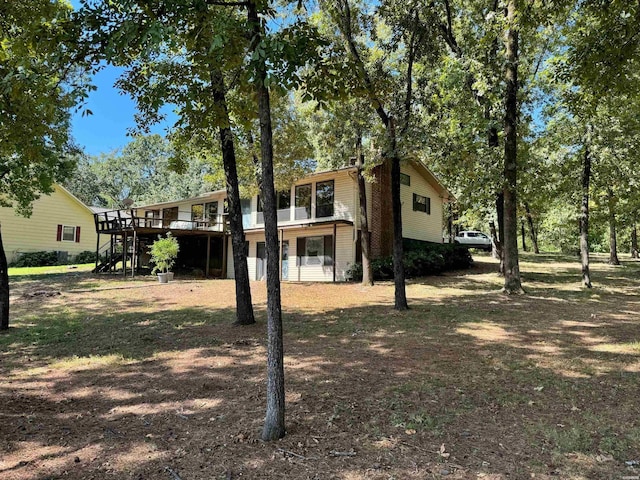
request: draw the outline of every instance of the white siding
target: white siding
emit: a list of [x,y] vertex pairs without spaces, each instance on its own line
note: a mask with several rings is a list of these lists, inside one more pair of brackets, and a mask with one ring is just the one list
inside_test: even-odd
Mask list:
[[[289,272],[288,281],[303,281],[307,282],[318,281],[333,282],[333,266],[297,265],[297,238],[302,237],[333,235],[333,226],[324,227],[284,230],[284,240],[289,242]],[[355,259],[354,229],[349,225],[337,225],[334,258],[337,281],[344,281],[346,271]],[[264,233],[247,233],[247,241],[249,241],[248,272],[250,280],[258,280],[257,275],[257,242],[264,242]],[[234,278],[232,251],[229,249],[227,274],[228,278]]]
[[[403,237],[413,239],[433,242],[442,243],[442,232],[443,202],[441,197],[433,187],[416,168],[409,164],[402,164],[401,172],[410,176],[411,186],[401,185],[402,218],[403,220]],[[413,210],[413,193],[430,198],[431,208],[431,214]]]

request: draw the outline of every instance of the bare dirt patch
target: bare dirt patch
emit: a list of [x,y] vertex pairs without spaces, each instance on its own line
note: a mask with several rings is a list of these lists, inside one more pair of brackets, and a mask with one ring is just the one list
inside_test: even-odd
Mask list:
[[[393,312],[393,287],[389,282],[366,288],[351,284],[283,284],[287,402],[287,437],[267,444],[258,440],[265,407],[265,287],[261,282],[251,285],[259,323],[248,327],[233,327],[234,284],[230,281],[180,280],[164,286],[152,280],[81,276],[68,283],[64,276],[15,284],[11,331],[0,337],[0,479],[161,479],[174,480],[260,478],[323,479],[508,479],[541,478],[604,479],[640,475],[640,468],[625,463],[640,460],[640,428],[637,399],[640,359],[638,262],[617,268],[594,264],[595,290],[587,292],[579,287],[578,265],[545,259],[523,262],[526,296],[506,297],[499,294],[500,279],[492,272],[495,266],[485,257],[470,271],[412,281],[407,288],[411,311]],[[61,291],[59,296],[24,297],[20,291]]]

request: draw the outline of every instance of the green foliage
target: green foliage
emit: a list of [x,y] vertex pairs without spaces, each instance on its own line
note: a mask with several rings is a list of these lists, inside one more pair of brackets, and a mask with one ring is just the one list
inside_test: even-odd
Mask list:
[[74,162],[67,154],[74,151],[70,137],[70,120],[72,109],[82,102],[91,88],[85,76],[88,66],[81,55],[77,54],[80,30],[73,18],[71,6],[63,0],[26,0],[22,1],[3,1],[0,8],[0,139],[0,206],[16,206],[18,213],[29,215],[32,202],[41,195],[53,192],[53,184],[68,175]]
[[[405,269],[405,273],[408,278],[436,275],[444,271],[448,271],[469,268],[472,263],[472,258],[467,248],[457,244],[443,244],[406,240],[405,255],[403,260]],[[393,278],[393,258],[389,256],[371,260],[371,267],[374,279],[384,280]],[[358,281],[362,279],[362,265],[359,261],[349,267],[345,277],[351,281]]]
[[57,252],[53,251],[40,251],[36,252],[27,252],[23,253],[8,266],[12,267],[35,267],[59,265],[59,258]]
[[96,259],[96,252],[94,251],[85,250],[75,255],[73,259],[73,263],[78,264],[95,263]]
[[206,159],[195,158],[185,160],[185,169],[179,173],[173,170],[171,160],[175,152],[169,141],[159,135],[138,135],[121,150],[92,157],[80,156],[75,172],[64,185],[87,205],[115,208],[123,208],[125,199],[129,198],[139,205],[175,200],[197,196],[213,189],[222,188],[224,183],[213,184],[207,180],[215,167]]
[[179,245],[177,239],[169,234],[164,238],[160,237],[150,246],[149,251],[151,258],[151,262],[155,265],[151,273],[162,272],[166,273],[174,264],[179,252]]

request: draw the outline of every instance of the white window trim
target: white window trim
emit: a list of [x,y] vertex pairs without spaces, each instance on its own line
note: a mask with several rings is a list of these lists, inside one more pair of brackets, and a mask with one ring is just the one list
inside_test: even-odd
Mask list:
[[[66,225],[62,225],[61,240],[63,242],[74,243],[76,242],[77,226]],[[73,230],[73,239],[71,240],[67,240],[64,238],[64,234],[65,228],[72,228]]]

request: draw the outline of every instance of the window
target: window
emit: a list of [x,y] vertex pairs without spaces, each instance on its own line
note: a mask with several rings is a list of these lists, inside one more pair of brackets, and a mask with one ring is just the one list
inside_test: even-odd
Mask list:
[[316,185],[316,218],[329,217],[333,216],[334,212],[334,181],[332,180],[322,182],[318,182]]
[[406,174],[402,173],[400,173],[400,183],[407,186],[410,186],[410,176]]
[[162,214],[163,224],[164,227],[169,227],[171,223],[172,222],[178,219],[178,207],[173,207],[171,208],[166,208],[162,210]]
[[158,210],[149,210],[145,211],[145,226],[148,227],[156,227],[161,226],[159,221],[160,217],[160,211]]
[[[277,220],[280,221],[290,221],[290,214],[291,198],[290,191],[282,191],[280,192],[276,192],[276,198]],[[263,212],[264,206],[262,198],[259,194],[257,200],[257,223],[264,223],[264,217]]]
[[63,226],[62,235],[62,241],[75,242],[75,238],[76,228],[75,226]]
[[424,212],[430,215],[430,198],[423,196],[413,193],[413,211],[419,211]]
[[218,203],[219,202],[215,201],[214,202],[210,202],[205,204],[204,207],[205,215],[205,219],[214,224],[217,220],[218,210]]
[[297,239],[297,266],[329,266],[333,265],[333,235],[325,235],[327,236],[303,237]]
[[57,231],[56,240],[58,241],[71,242],[80,243],[80,232],[81,228],[78,226],[70,226],[59,224],[57,226]]
[[289,221],[290,219],[291,193],[290,190],[286,191],[277,192],[276,196],[277,204],[277,215],[278,221]]
[[204,220],[204,206],[203,204],[199,204],[197,205],[192,205],[191,208],[191,220],[194,222],[200,222]]
[[311,184],[306,185],[296,186],[295,191],[295,220],[311,219]]
[[257,214],[256,223],[259,224],[263,224],[264,222],[264,212],[263,214],[264,207],[262,198],[259,194],[257,197]]

